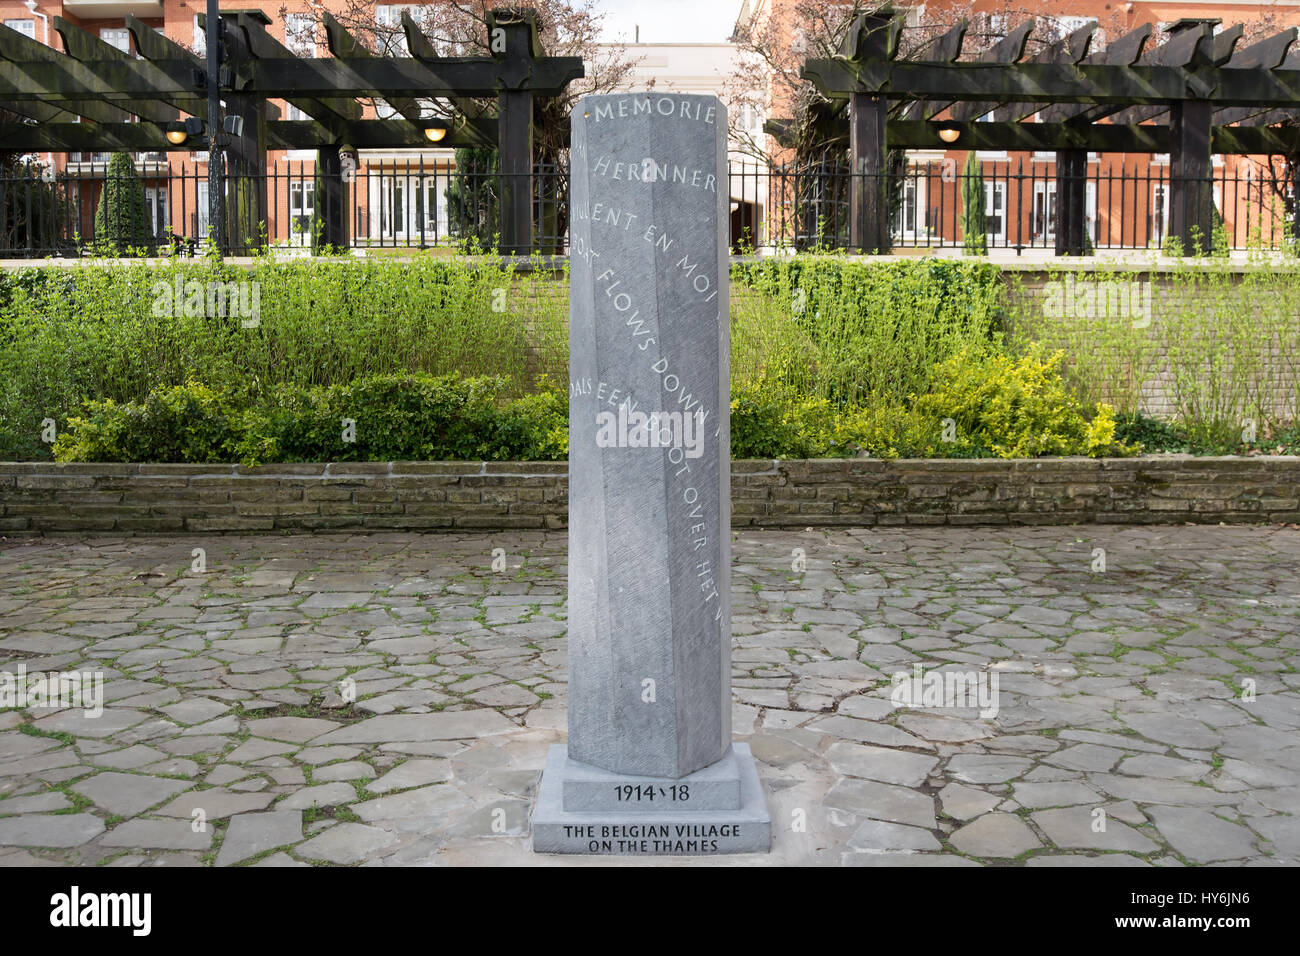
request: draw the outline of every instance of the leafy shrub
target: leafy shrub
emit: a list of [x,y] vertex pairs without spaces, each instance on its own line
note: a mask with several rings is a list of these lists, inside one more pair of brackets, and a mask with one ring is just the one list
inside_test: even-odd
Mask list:
[[1175,424],[1166,422],[1138,413],[1126,413],[1117,415],[1115,433],[1117,440],[1148,452],[1163,452],[1186,453],[1191,452],[1191,441],[1185,430]]
[[[503,386],[500,381],[482,378],[458,380],[451,377],[384,375],[368,377],[348,384],[315,389],[281,388],[274,400],[247,413],[238,450],[245,461],[359,461],[477,459],[497,413],[496,402]],[[355,441],[344,441],[345,421],[355,422]]]
[[919,397],[914,406],[920,414],[930,416],[937,429],[944,418],[955,422],[955,441],[949,442],[956,458],[966,452],[1009,458],[1025,458],[1043,455],[1099,455],[1123,451],[1115,440],[1115,423],[1110,408],[1102,405],[1091,426],[1080,405],[1067,391],[1059,370],[1063,353],[1057,352],[1045,357],[1039,349],[1017,359],[992,350],[968,350],[941,364],[937,377],[941,384],[933,393]]
[[938,444],[939,431],[933,419],[911,408],[881,405],[846,410],[839,423],[838,432],[844,446],[869,456],[882,459],[938,457],[953,456],[952,447]]
[[54,457],[60,461],[101,462],[187,462],[199,463],[229,460],[239,435],[237,416],[223,396],[198,383],[155,389],[143,403],[119,405],[110,399],[87,401],[83,414],[70,417],[67,428],[54,443]]
[[510,403],[499,411],[489,439],[480,456],[487,460],[509,460],[532,461],[566,460],[568,456],[568,393],[558,389],[550,389],[537,394],[525,396]]
[[834,256],[810,256],[745,263],[732,268],[732,390],[749,386],[785,388],[803,395],[824,398],[841,405],[905,402],[910,394],[929,391],[936,364],[967,346],[992,342],[999,336],[1005,318],[1004,287],[998,268],[988,263],[929,259],[861,263]]
[[842,457],[854,454],[857,450],[845,438],[840,427],[840,411],[826,399],[792,396],[755,388],[743,388],[733,394],[731,402],[731,456],[736,459],[753,458],[807,458]]
[[[88,402],[83,413],[73,416],[53,449],[57,461],[229,462],[237,459],[249,463],[297,461],[475,460],[552,460],[567,457],[567,394],[553,389],[512,401],[501,401],[503,383],[495,379],[385,375],[366,378],[346,385],[311,389],[288,386],[279,387],[271,401],[250,409],[240,409],[229,397],[196,383],[154,390],[143,403]],[[344,441],[345,419],[355,423],[355,441]]]

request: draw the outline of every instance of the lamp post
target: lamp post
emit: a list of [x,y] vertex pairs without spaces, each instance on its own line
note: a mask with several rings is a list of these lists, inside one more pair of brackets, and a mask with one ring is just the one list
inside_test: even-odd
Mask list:
[[224,205],[222,193],[221,156],[219,144],[220,126],[220,47],[221,25],[218,0],[206,0],[206,25],[205,34],[206,56],[206,81],[208,96],[207,130],[209,143],[208,164],[208,183],[209,227],[215,239],[219,254],[224,248]]

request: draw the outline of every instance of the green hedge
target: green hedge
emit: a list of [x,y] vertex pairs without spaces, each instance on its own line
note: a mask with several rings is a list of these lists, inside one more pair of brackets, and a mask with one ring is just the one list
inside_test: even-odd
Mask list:
[[59,461],[142,462],[242,462],[415,460],[553,460],[567,457],[567,396],[558,390],[503,401],[503,383],[495,379],[385,375],[364,378],[346,385],[312,388],[280,387],[271,401],[252,409],[242,408],[232,397],[196,383],[158,388],[141,404],[93,400],[69,420],[69,427],[54,444],[54,456]]
[[[549,270],[519,272],[490,259],[418,257],[408,261],[322,257],[287,261],[260,258],[247,270],[208,260],[94,263],[74,268],[42,267],[0,274],[0,460],[49,459],[41,421],[53,418],[62,436],[53,453],[64,460],[229,461],[563,458],[567,450],[567,364],[567,282]],[[736,457],[1121,455],[1132,450],[1275,451],[1295,448],[1297,425],[1286,419],[1288,396],[1300,396],[1295,313],[1300,285],[1286,270],[1257,269],[1242,280],[1188,269],[1174,297],[1183,311],[1159,323],[1159,339],[1125,316],[1110,323],[1033,319],[989,262],[932,259],[869,261],[819,255],[734,262],[731,269],[732,452]],[[1152,343],[1166,345],[1182,424],[1167,425],[1138,417],[1133,402],[1152,373]],[[233,282],[258,283],[257,319],[179,307],[170,292]],[[1276,373],[1252,387],[1269,354],[1283,356]],[[1260,423],[1255,445],[1239,438],[1244,417]],[[356,441],[343,441],[342,419],[357,420]],[[1065,348],[1065,357],[1037,349],[1036,340]]]
[[[563,460],[568,452],[568,393],[552,388],[519,399],[506,396],[503,382],[496,379],[386,375],[369,377],[346,385],[311,388],[280,386],[272,400],[247,409],[230,395],[197,383],[157,388],[141,404],[92,399],[73,417],[53,448],[57,460],[84,462],[264,462],[390,460]],[[914,410],[838,407],[826,399],[810,398],[792,404],[761,390],[741,393],[731,403],[732,455],[739,458],[808,458],[870,455],[883,457],[1123,453],[1129,450],[1114,440],[1114,423],[1104,408],[1090,423],[1064,390],[1052,359],[1011,363],[995,352],[954,356],[954,385],[943,394],[927,396]],[[946,435],[942,413],[951,408],[955,416],[952,436]]]
[[[94,263],[75,268],[37,267],[0,274],[0,460],[50,458],[50,450],[40,439],[40,422],[49,417],[63,430],[71,413],[89,399],[142,406],[156,389],[198,382],[220,388],[229,401],[245,409],[287,402],[295,390],[342,387],[373,376],[412,374],[500,379],[506,397],[516,398],[546,390],[539,382],[568,380],[567,282],[548,270],[519,272],[490,259],[417,257],[410,261],[324,257],[283,261],[261,259],[245,270],[209,260]],[[934,364],[972,343],[990,340],[1001,319],[1001,283],[993,266],[932,260],[871,263],[820,256],[755,262],[732,267],[732,385],[739,392],[752,388],[781,393],[791,403],[823,397],[839,406],[905,402],[908,394],[927,392]],[[258,283],[258,321],[250,327],[239,314],[159,307],[159,287],[174,288],[188,289],[233,282]]]
[[[567,292],[546,273],[519,274],[509,267],[471,266],[460,260],[421,257],[407,263],[338,257],[278,261],[264,258],[247,270],[202,259],[159,264],[126,261],[71,267],[31,268],[0,274],[0,460],[49,458],[49,449],[40,442],[40,421],[51,417],[62,429],[70,412],[88,399],[141,404],[155,389],[198,381],[221,389],[244,407],[273,400],[284,387],[344,386],[369,376],[410,373],[501,378],[517,395],[531,391],[538,375],[567,367]],[[165,306],[175,295],[159,296],[159,288],[173,289],[178,280],[183,291],[233,283],[257,283],[258,321],[250,324],[232,308],[225,315]]]

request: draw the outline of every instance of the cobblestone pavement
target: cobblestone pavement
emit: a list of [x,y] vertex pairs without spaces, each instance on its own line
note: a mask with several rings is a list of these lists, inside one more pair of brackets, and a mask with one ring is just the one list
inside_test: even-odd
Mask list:
[[[738,533],[734,545],[734,728],[757,756],[775,826],[769,856],[620,862],[977,865],[1184,865],[1300,862],[1300,536],[1280,528],[1091,528],[758,532]],[[608,859],[535,857],[528,848],[529,798],[548,745],[563,739],[565,707],[565,535],[514,533],[159,538],[66,537],[0,541],[0,672],[102,671],[106,704],[101,716],[34,706],[0,711],[0,862],[129,865],[588,863]],[[980,717],[975,708],[934,709],[925,698],[895,702],[914,663],[997,684],[997,716]],[[206,572],[193,571],[195,548],[205,549]]]

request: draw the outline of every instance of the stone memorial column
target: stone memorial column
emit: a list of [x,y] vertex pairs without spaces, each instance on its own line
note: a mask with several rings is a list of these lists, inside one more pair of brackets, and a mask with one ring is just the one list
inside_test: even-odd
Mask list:
[[572,116],[570,260],[569,645],[569,743],[549,752],[533,817],[534,849],[540,852],[635,854],[705,854],[768,850],[771,825],[749,748],[730,741],[730,522],[727,127],[725,110],[714,96],[633,93],[583,97]]

